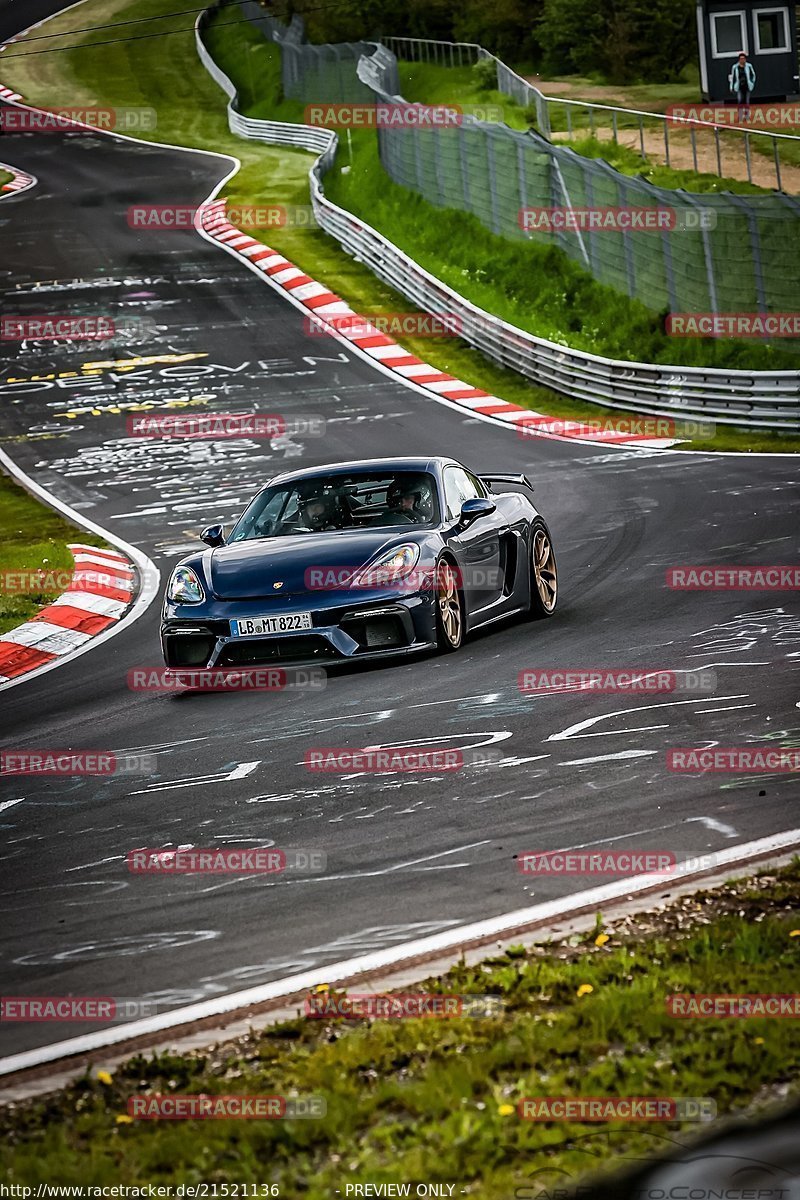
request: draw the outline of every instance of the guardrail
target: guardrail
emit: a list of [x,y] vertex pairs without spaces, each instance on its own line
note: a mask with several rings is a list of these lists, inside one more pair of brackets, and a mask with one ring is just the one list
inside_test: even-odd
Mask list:
[[202,41],[202,32],[212,8],[200,14],[195,25],[199,59],[229,98],[228,115],[230,131],[244,138],[310,150],[318,155],[309,172],[311,200],[318,225],[341,244],[345,251],[369,267],[378,277],[428,313],[455,313],[461,320],[461,337],[494,361],[542,385],[581,400],[650,415],[679,416],[800,434],[800,373],[793,371],[751,372],[658,365],[603,358],[539,338],[484,311],[437,279],[371,226],[326,198],[322,180],[337,156],[338,136],[332,131],[303,125],[248,118],[237,112],[235,84],[219,69]]
[[496,56],[476,43],[454,43],[429,39],[386,37],[382,42],[398,56],[410,61],[427,62],[442,66],[458,66],[488,60],[495,62],[497,77],[497,90],[513,99],[524,108],[535,107],[537,128],[541,134],[552,141],[554,129],[556,110],[562,108],[564,129],[570,141],[575,133],[596,137],[597,127],[605,118],[614,144],[619,144],[621,130],[628,128],[638,131],[638,152],[644,161],[647,156],[645,146],[645,125],[659,129],[663,140],[666,166],[671,166],[671,150],[670,133],[689,132],[694,173],[698,173],[698,134],[706,133],[713,142],[713,161],[718,176],[723,178],[723,146],[720,133],[742,138],[748,181],[753,184],[752,149],[765,158],[771,154],[776,190],[782,190],[780,147],[800,144],[800,136],[707,121],[547,95],[515,72]]

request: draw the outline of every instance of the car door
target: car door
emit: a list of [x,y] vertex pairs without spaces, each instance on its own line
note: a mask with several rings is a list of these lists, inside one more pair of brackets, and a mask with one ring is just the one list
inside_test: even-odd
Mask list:
[[446,466],[443,473],[446,525],[449,529],[444,538],[457,556],[461,569],[464,595],[468,613],[484,608],[499,599],[503,592],[503,581],[501,569],[501,535],[504,531],[504,517],[498,510],[487,516],[479,518],[465,528],[458,526],[463,501],[475,497],[485,497],[487,493],[481,482],[461,467]]

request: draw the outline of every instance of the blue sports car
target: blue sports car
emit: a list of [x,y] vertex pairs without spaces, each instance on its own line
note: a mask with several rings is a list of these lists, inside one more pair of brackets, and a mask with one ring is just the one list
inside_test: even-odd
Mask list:
[[273,663],[329,663],[402,655],[425,650],[456,651],[470,631],[520,612],[531,618],[551,617],[558,601],[556,560],[548,527],[531,502],[532,485],[524,475],[476,475],[448,457],[380,459],[313,468],[280,475],[259,491],[226,537],[220,524],[205,529],[200,537],[207,547],[184,558],[171,574],[166,591],[161,632],[165,663],[172,668],[240,667]]

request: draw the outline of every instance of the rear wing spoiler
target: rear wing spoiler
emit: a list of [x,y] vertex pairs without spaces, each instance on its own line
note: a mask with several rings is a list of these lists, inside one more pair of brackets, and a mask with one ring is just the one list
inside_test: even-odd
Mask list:
[[493,474],[489,475],[483,474],[479,476],[482,482],[488,485],[492,491],[492,483],[511,484],[526,488],[533,492],[534,490],[533,485],[525,474]]

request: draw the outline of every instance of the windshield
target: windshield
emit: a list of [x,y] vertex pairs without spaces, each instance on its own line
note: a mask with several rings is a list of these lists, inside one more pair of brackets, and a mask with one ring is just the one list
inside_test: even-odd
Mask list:
[[340,474],[298,480],[266,489],[254,498],[232,531],[229,542],[291,535],[381,527],[406,526],[432,527],[440,521],[435,478],[426,472],[395,472]]

